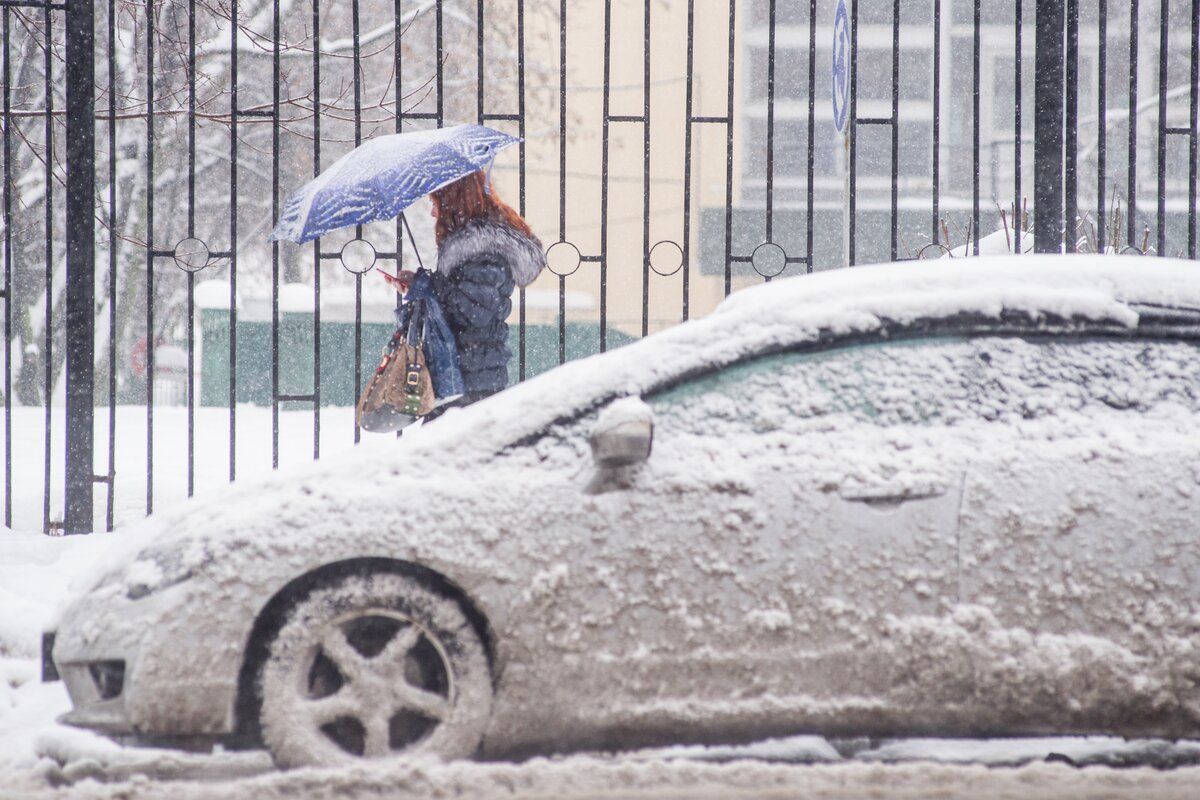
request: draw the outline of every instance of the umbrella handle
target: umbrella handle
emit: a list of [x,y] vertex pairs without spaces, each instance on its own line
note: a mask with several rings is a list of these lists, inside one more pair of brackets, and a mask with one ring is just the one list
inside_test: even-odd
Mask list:
[[419,267],[424,269],[422,260],[415,240],[405,214],[401,213],[401,219],[407,232],[415,254],[417,258]]

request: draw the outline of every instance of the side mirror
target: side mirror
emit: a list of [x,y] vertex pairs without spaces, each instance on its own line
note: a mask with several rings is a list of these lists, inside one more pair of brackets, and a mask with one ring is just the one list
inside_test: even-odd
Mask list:
[[638,397],[628,397],[613,402],[599,414],[589,440],[594,461],[597,467],[610,468],[630,466],[647,460],[651,451],[653,436],[653,410]]

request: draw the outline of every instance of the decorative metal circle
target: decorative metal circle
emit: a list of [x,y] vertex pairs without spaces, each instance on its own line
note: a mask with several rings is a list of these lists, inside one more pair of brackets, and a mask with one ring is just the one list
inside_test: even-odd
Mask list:
[[920,248],[917,254],[917,260],[924,260],[937,259],[945,257],[954,258],[952,250],[939,242],[930,242]]
[[344,268],[353,273],[362,274],[372,269],[377,259],[377,252],[371,243],[363,239],[354,239],[345,244],[340,253],[340,258]]
[[560,276],[569,276],[578,270],[582,260],[580,252],[576,246],[569,242],[559,241],[551,245],[546,252],[547,267],[552,272]]
[[787,264],[785,251],[781,246],[773,242],[763,242],[754,249],[751,256],[751,262],[754,268],[761,276],[773,278],[781,274],[786,268]]
[[676,242],[669,240],[663,240],[656,243],[651,249],[649,255],[649,265],[658,275],[669,276],[674,274],[682,268],[684,260],[684,255],[681,247]]
[[187,272],[194,273],[203,269],[209,263],[210,252],[205,243],[201,240],[194,238],[186,238],[177,243],[173,252],[173,257],[177,266]]

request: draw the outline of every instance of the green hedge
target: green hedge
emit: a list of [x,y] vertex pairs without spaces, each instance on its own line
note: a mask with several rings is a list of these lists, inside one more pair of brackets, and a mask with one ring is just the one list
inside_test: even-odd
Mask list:
[[[268,407],[271,400],[271,325],[269,321],[237,321],[237,402]],[[354,380],[354,324],[345,322],[321,321],[321,405],[348,406],[355,404],[359,389]],[[311,314],[284,313],[279,316],[279,392],[285,395],[307,395],[314,391],[314,329]],[[206,406],[227,406],[229,402],[229,313],[223,309],[205,309],[201,311],[202,358],[200,404]],[[526,378],[540,374],[559,364],[559,325],[526,325]],[[599,328],[595,324],[570,322],[565,327],[566,359],[571,360],[599,352]],[[362,381],[364,385],[394,327],[383,323],[364,323],[362,327]],[[519,326],[510,324],[510,346],[514,355],[509,365],[510,383],[516,383],[518,370]],[[633,341],[632,337],[615,330],[608,331],[607,345],[610,350]],[[307,403],[284,403],[284,407],[309,408]]]

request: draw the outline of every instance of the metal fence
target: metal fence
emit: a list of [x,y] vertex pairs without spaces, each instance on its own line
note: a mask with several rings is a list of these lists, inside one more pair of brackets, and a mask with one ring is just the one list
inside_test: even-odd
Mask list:
[[[830,99],[836,4],[822,0],[668,0],[660,3],[485,0],[2,0],[5,525],[24,527],[40,515],[19,487],[37,484],[43,530],[77,532],[115,524],[119,442],[137,438],[136,492],[140,514],[155,510],[155,477],[177,467],[194,493],[198,407],[216,403],[221,422],[198,435],[223,438],[229,454],[222,481],[281,461],[281,416],[311,420],[311,459],[321,454],[323,409],[348,402],[362,385],[393,301],[368,275],[376,263],[405,269],[434,252],[424,221],[374,224],[300,248],[266,241],[284,197],[350,148],[377,134],[477,120],[523,137],[517,153],[499,158],[494,179],[546,244],[551,273],[517,298],[513,319],[514,380],[704,313],[740,285],[849,264],[1031,247],[1036,189],[1061,187],[1052,235],[1064,248],[1196,257],[1200,0],[1067,0],[1045,37],[1043,6],[1035,0],[901,0],[848,3],[851,85],[846,140],[836,133]],[[238,456],[246,402],[270,409],[270,455]],[[184,419],[187,455],[164,466],[155,414]],[[1034,175],[1034,142],[1051,128],[1062,149]],[[1053,71],[1037,66],[1035,36],[1062,48]],[[1048,72],[1066,88],[1060,103],[1035,103]],[[357,443],[360,431],[343,421],[333,435]]]

